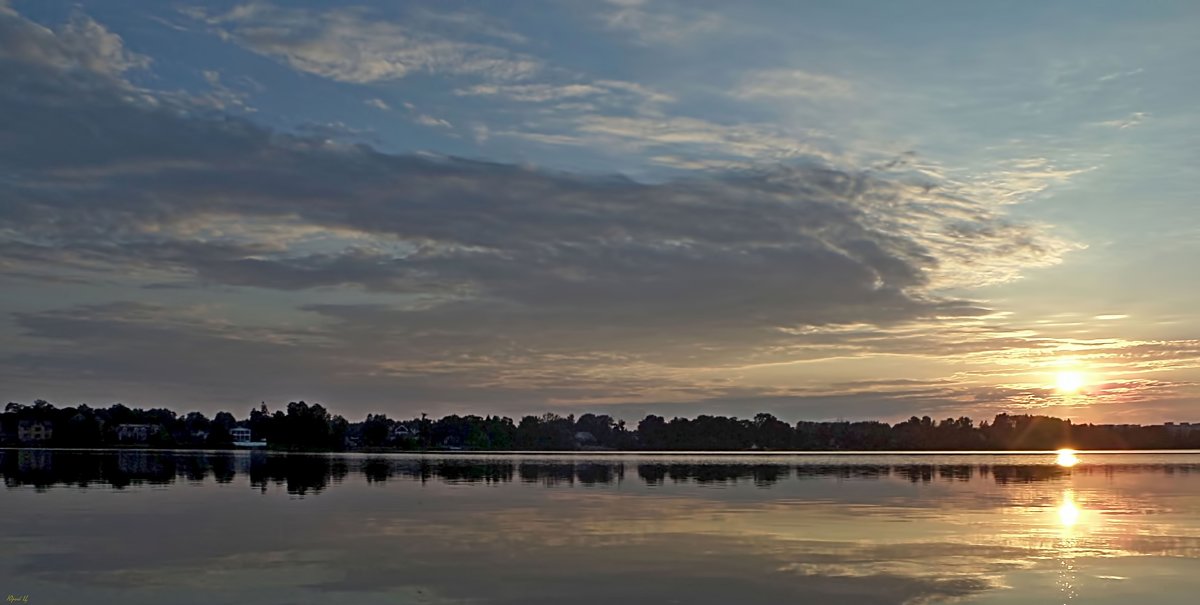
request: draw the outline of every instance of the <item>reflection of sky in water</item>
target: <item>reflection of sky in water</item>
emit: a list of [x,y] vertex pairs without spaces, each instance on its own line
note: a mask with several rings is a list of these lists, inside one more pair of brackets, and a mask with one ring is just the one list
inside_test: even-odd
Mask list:
[[590,459],[552,456],[468,458],[182,455],[130,453],[95,455],[5,451],[0,456],[0,469],[7,485],[0,507],[0,587],[38,603],[343,603],[767,603],[790,602],[891,603],[961,602],[1194,603],[1200,554],[1200,455],[1081,455],[1078,467],[1056,467],[1052,456],[912,456],[701,458],[620,456]]

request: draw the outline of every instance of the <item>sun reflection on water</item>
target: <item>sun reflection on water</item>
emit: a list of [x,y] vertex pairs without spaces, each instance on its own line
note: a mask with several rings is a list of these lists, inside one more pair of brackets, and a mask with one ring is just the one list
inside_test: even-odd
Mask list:
[[1057,544],[1058,558],[1060,566],[1056,583],[1059,589],[1064,605],[1078,596],[1076,567],[1075,560],[1079,543],[1074,530],[1080,520],[1083,511],[1076,501],[1074,492],[1070,489],[1065,489],[1062,495],[1062,500],[1057,510],[1058,519],[1062,528],[1062,533]]
[[1069,490],[1064,492],[1062,502],[1057,510],[1060,523],[1064,528],[1068,529],[1072,528],[1079,522],[1081,514],[1081,510],[1075,501],[1073,492]]

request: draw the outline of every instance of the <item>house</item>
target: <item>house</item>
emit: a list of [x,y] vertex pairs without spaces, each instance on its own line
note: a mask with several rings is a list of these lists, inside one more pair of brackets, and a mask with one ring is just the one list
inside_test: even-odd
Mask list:
[[584,431],[580,431],[575,433],[574,437],[577,444],[581,446],[588,445],[595,445],[597,441],[592,433]]
[[418,432],[403,424],[398,424],[393,427],[391,434],[392,441],[401,441],[413,439],[418,439]]
[[48,421],[22,420],[18,422],[18,440],[22,443],[36,443],[48,441],[51,439],[53,432],[53,424]]
[[256,441],[252,441],[252,429],[245,427],[235,427],[228,430],[233,446],[241,448],[263,448],[267,447],[267,442],[262,439]]
[[1180,422],[1181,423],[1167,422],[1164,426],[1169,434],[1176,435],[1188,435],[1194,432],[1200,432],[1200,423]]
[[139,443],[144,443],[159,432],[162,426],[155,424],[122,424],[117,426],[117,439],[122,442]]

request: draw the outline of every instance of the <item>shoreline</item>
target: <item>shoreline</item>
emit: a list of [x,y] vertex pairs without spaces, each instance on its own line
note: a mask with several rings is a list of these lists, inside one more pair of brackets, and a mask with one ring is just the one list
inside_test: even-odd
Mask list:
[[[213,448],[97,447],[81,448],[25,446],[0,446],[0,451],[112,452],[146,452],[251,453],[313,455],[397,455],[420,456],[434,455],[451,457],[536,455],[541,456],[600,457],[634,456],[685,457],[708,456],[714,457],[831,456],[946,456],[1053,455],[1064,450],[820,450],[730,451],[701,450],[695,451],[671,450],[606,450],[598,451],[564,450],[382,450],[375,451],[355,450],[292,450],[253,448]],[[1069,449],[1074,453],[1095,455],[1118,454],[1200,454],[1200,449],[1158,449],[1089,450]]]

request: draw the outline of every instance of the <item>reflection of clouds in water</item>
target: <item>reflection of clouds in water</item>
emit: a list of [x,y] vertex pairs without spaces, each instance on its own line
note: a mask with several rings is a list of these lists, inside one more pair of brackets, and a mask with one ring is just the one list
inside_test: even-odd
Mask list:
[[[262,458],[217,455],[207,478],[196,459],[159,454],[147,462],[127,454],[111,457],[97,469],[121,478],[119,490],[95,484],[90,490],[9,488],[4,505],[15,513],[0,518],[0,547],[31,534],[54,538],[57,550],[17,552],[0,565],[0,577],[108,591],[125,605],[158,602],[183,590],[175,604],[222,600],[283,604],[328,599],[355,603],[390,602],[607,603],[629,599],[703,603],[754,602],[923,603],[992,594],[1001,586],[1028,589],[1022,574],[1059,579],[1075,595],[1100,572],[1095,562],[1152,554],[1200,558],[1200,530],[1186,513],[1196,510],[1200,474],[1179,471],[1167,482],[1165,466],[1080,467],[1067,474],[1038,467],[884,464],[843,468],[792,464],[702,464],[656,459],[550,461],[318,456],[285,458],[265,464]],[[93,476],[54,457],[34,456],[0,462],[9,485],[56,484]]]
[[[984,578],[932,573],[909,575],[875,568],[868,562],[879,557],[850,543],[800,542],[787,543],[727,532],[684,530],[676,523],[645,532],[642,527],[620,527],[627,510],[598,507],[586,511],[571,507],[548,521],[531,511],[495,516],[483,511],[459,524],[396,523],[387,534],[392,537],[407,536],[403,545],[397,545],[402,560],[412,551],[437,560],[456,561],[456,572],[444,575],[441,567],[422,575],[423,580],[452,583],[456,574],[468,574],[487,583],[495,567],[505,568],[505,582],[488,590],[495,602],[556,602],[573,593],[572,602],[609,603],[636,593],[638,600],[697,603],[774,603],[808,599],[855,603],[904,603],[961,596],[987,589],[991,584]],[[659,508],[664,518],[687,515],[682,501]],[[385,586],[405,579],[401,570],[374,575]],[[520,553],[521,566],[512,567],[506,553]],[[796,561],[816,562],[824,568],[805,568]],[[692,518],[705,518],[710,511],[693,511]],[[512,592],[514,582],[526,592]],[[837,569],[854,569],[852,574]]]

